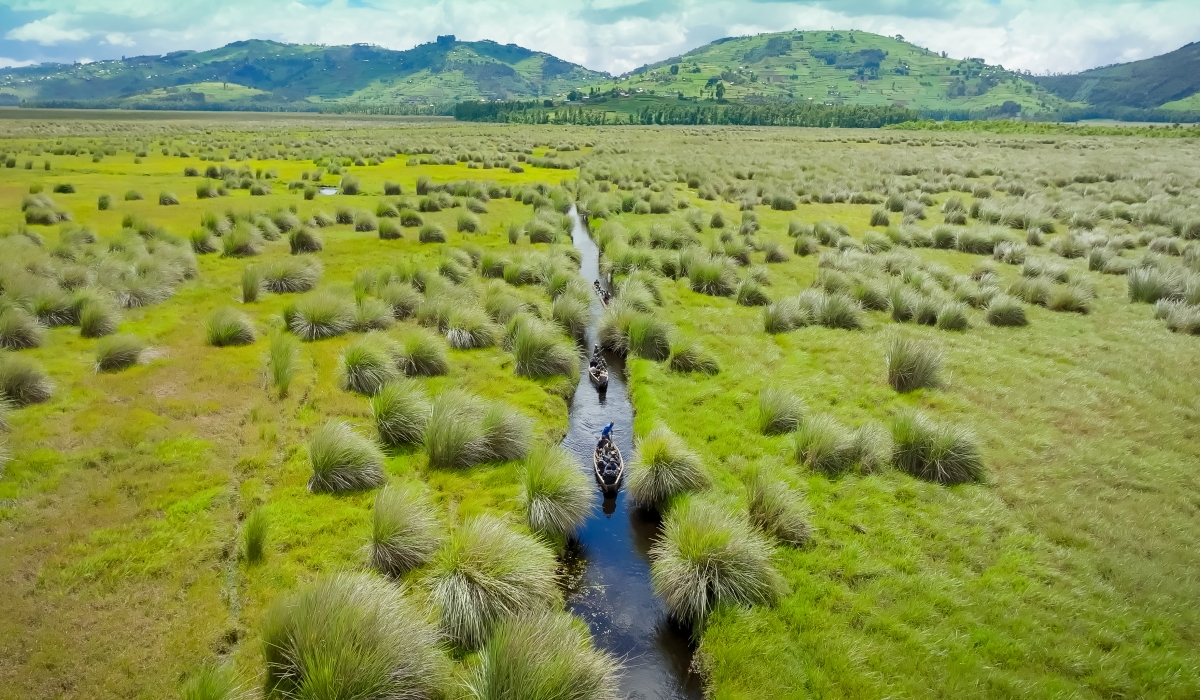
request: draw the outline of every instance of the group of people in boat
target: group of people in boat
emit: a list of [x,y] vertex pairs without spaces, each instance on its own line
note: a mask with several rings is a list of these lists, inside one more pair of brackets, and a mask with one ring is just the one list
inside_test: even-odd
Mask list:
[[594,346],[592,355],[589,361],[588,372],[592,382],[596,385],[597,389],[603,392],[607,389],[608,381],[608,366],[606,361],[603,356],[600,346],[598,344]]
[[611,302],[612,296],[610,292],[602,286],[599,280],[594,280],[594,289],[599,296],[603,304],[606,306]]
[[622,458],[618,449],[613,440],[612,432],[615,425],[611,422],[603,428],[595,453],[595,460],[597,477],[601,482],[602,486],[616,487],[620,478],[623,466]]

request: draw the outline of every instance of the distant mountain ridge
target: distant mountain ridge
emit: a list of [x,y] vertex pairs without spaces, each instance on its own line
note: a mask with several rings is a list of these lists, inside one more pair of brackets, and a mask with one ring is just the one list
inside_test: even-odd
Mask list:
[[1022,117],[1053,120],[1104,117],[1200,120],[1200,42],[1154,58],[1061,76],[1031,76],[974,58],[957,59],[913,44],[901,38],[848,30],[810,31],[806,30],[724,38],[616,77],[538,51],[491,41],[460,42],[451,34],[401,52],[367,44],[336,46],[288,44],[265,40],[238,41],[206,52],[184,51],[83,64],[54,64],[0,69],[0,105],[187,109],[365,111],[435,110],[448,114],[453,103],[475,100],[550,100],[597,107],[607,99],[640,98],[756,104],[797,103],[913,109],[933,118]]
[[1147,59],[1097,68],[1074,74],[1053,76],[1040,76],[1030,78],[1064,100],[1077,103],[1084,103],[1101,107],[1122,107],[1144,109],[1159,108],[1188,98],[1200,92],[1200,42],[1193,42],[1171,52]]
[[[49,64],[0,70],[0,94],[21,100],[42,101],[64,100],[146,102],[179,102],[182,108],[211,101],[258,103],[319,102],[405,102],[417,104],[447,103],[468,99],[518,99],[553,95],[608,76],[545,53],[490,41],[460,42],[452,35],[401,52],[371,45],[329,46],[287,44],[264,40],[239,41],[207,52],[180,51],[160,56],[142,56],[80,65]],[[210,85],[218,83],[243,87],[226,96]]]

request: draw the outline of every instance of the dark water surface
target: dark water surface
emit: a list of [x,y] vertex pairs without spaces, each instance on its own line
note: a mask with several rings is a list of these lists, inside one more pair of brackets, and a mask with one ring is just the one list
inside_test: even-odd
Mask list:
[[[664,604],[652,593],[648,551],[660,525],[657,518],[630,507],[624,487],[615,498],[604,499],[597,487],[596,499],[603,499],[603,506],[580,530],[577,544],[569,556],[569,568],[575,573],[567,592],[567,608],[589,625],[597,646],[624,659],[626,667],[621,689],[627,699],[699,700],[703,697],[700,679],[690,671],[692,652],[687,632],[670,622]],[[576,454],[591,478],[594,449],[602,428],[613,421],[616,441],[627,464],[633,455],[632,436],[633,411],[626,389],[623,358],[605,354],[610,367],[609,386],[605,395],[600,396],[587,378],[585,362],[570,411],[570,428],[562,444]],[[581,274],[590,285],[599,278],[599,251],[574,210],[573,243],[582,254]],[[603,308],[597,296],[592,298],[592,320],[587,333],[588,352],[596,342],[596,327]]]

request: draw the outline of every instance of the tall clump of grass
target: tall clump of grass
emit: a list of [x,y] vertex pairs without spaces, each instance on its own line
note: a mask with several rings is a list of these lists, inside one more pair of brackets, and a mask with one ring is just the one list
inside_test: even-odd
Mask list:
[[368,545],[370,563],[378,572],[391,577],[398,577],[431,561],[445,540],[435,506],[417,485],[409,483],[399,487],[387,486],[376,495],[372,517],[372,529]]
[[262,280],[262,285],[270,292],[280,294],[306,292],[315,288],[321,274],[321,266],[315,260],[290,258],[273,261],[259,268]]
[[108,301],[90,300],[79,306],[79,324],[81,337],[88,338],[97,338],[113,334],[117,331],[119,324],[118,313]]
[[757,418],[758,430],[765,435],[772,435],[788,433],[795,431],[803,418],[805,411],[805,407],[802,401],[793,394],[783,389],[769,387],[761,390],[759,394],[759,402]]
[[308,489],[312,492],[334,492],[372,489],[381,485],[387,480],[383,468],[384,456],[374,442],[356,433],[347,423],[340,421],[329,421],[312,435],[309,445],[309,457],[313,472],[308,483]]
[[720,365],[716,357],[696,342],[682,339],[672,339],[671,344],[671,350],[667,362],[670,369],[676,372],[698,372],[710,375],[714,375],[720,373]]
[[994,326],[1005,327],[1024,326],[1028,323],[1024,307],[1019,299],[1005,294],[996,294],[986,306],[985,316],[988,323]]
[[836,475],[846,470],[852,464],[852,453],[850,439],[843,426],[830,416],[821,414],[805,419],[796,432],[794,438],[797,461],[815,471],[830,475]]
[[270,384],[274,387],[281,398],[287,396],[291,384],[298,370],[298,347],[294,338],[279,331],[271,337],[267,360],[267,374]]
[[96,361],[95,368],[97,372],[116,372],[129,368],[137,363],[146,346],[145,342],[136,336],[128,335],[112,335],[101,339],[96,346]]
[[621,667],[620,662],[610,655],[594,648],[586,630],[580,628],[569,614],[558,612],[544,612],[519,617],[499,625],[481,652],[477,664],[465,685],[473,696],[482,700],[498,700],[511,698],[593,700],[615,700],[621,695],[618,683]]
[[533,537],[516,532],[499,519],[491,516],[478,516],[464,523],[452,533],[447,544],[434,559],[429,577],[431,597],[438,610],[441,628],[450,639],[467,649],[476,649],[483,645],[497,625],[521,615],[543,611],[559,599],[556,576],[557,562],[550,549]]
[[534,449],[524,460],[521,477],[522,489],[519,497],[529,528],[535,532],[552,536],[565,537],[572,536],[596,508],[593,490],[580,465],[572,453],[560,446],[542,446]]
[[699,457],[687,447],[686,443],[665,426],[659,425],[637,441],[636,454],[630,465],[629,488],[631,500],[641,507],[656,508],[672,497],[682,493],[704,489],[709,485],[709,479],[703,468]]
[[243,273],[241,279],[241,295],[243,303],[253,303],[258,301],[259,295],[262,288],[262,277],[261,272],[257,266],[249,265],[243,268]]
[[382,442],[389,446],[396,446],[419,443],[423,439],[431,408],[428,398],[420,384],[410,379],[402,378],[384,383],[373,395],[370,402],[370,409]]
[[406,336],[402,341],[397,357],[397,363],[402,372],[409,376],[441,376],[449,373],[449,364],[445,344],[439,338],[423,332],[415,331]]
[[449,677],[449,665],[440,649],[438,631],[426,621],[424,612],[404,596],[401,589],[381,578],[365,574],[343,573],[319,579],[271,606],[265,618],[262,634],[263,654],[265,662],[265,694],[267,698],[397,698],[431,700],[442,697]]
[[762,532],[789,546],[802,548],[812,540],[813,532],[807,512],[800,499],[783,481],[772,477],[760,469],[752,469],[745,476],[747,508],[750,523]]
[[248,696],[238,679],[233,666],[229,664],[219,665],[209,663],[205,665],[184,682],[180,691],[180,697],[184,700],[245,700]]
[[252,344],[256,338],[256,334],[253,324],[247,316],[229,307],[222,307],[212,312],[205,325],[205,331],[207,343],[215,347],[222,347]]
[[329,294],[319,293],[299,299],[284,311],[284,320],[291,332],[304,341],[311,341],[344,335],[353,328],[355,321],[355,307],[343,299]]
[[35,318],[20,308],[13,307],[4,310],[0,315],[0,348],[7,350],[18,350],[38,347],[44,342],[45,334],[45,329]]
[[486,461],[487,453],[485,441],[479,421],[483,408],[481,399],[461,391],[448,390],[435,397],[428,417],[423,439],[430,466],[444,468],[464,468]]
[[942,355],[932,344],[914,339],[896,335],[891,341],[885,355],[888,382],[897,392],[906,393],[922,388],[930,388],[938,386],[940,382],[939,375],[942,365]]
[[46,401],[52,396],[54,386],[42,367],[34,360],[26,356],[9,353],[0,353],[0,397],[16,406],[23,406]]
[[375,394],[384,384],[397,378],[400,373],[389,340],[377,334],[371,333],[347,346],[341,355],[339,366],[338,383],[340,388],[347,391],[352,391],[369,396]]
[[893,418],[891,429],[894,445],[892,457],[897,467],[913,476],[942,484],[950,485],[982,480],[984,473],[982,459],[974,437],[964,429],[951,425],[938,424],[919,413],[910,411],[899,414]]
[[243,554],[247,562],[251,564],[257,564],[265,558],[266,544],[269,527],[269,520],[266,510],[262,507],[258,507],[249,513],[242,524]]
[[528,454],[532,435],[532,424],[527,418],[503,402],[493,402],[488,404],[481,418],[480,425],[483,438],[485,461],[510,461],[522,459]]
[[511,340],[511,348],[515,362],[514,370],[518,375],[532,377],[544,377],[560,375],[571,377],[579,373],[579,361],[578,352],[567,341],[542,324],[533,321],[520,324]]
[[689,502],[672,509],[664,524],[662,536],[650,550],[652,588],[663,599],[673,618],[700,629],[714,610],[725,604],[742,606],[769,603],[777,597],[781,589],[781,578],[771,564],[772,549],[769,543],[746,523],[712,504]]

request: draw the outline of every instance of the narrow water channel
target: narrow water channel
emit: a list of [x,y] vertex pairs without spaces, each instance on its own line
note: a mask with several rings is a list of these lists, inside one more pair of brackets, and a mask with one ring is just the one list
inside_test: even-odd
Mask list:
[[[576,573],[567,593],[567,608],[589,625],[596,645],[623,659],[626,666],[621,688],[626,699],[700,700],[703,696],[700,678],[690,671],[692,652],[687,633],[670,620],[664,605],[651,590],[649,548],[659,526],[658,518],[631,507],[623,487],[616,497],[603,499],[603,505],[579,532],[578,542],[570,554],[570,566]],[[605,355],[611,370],[606,394],[600,396],[586,375],[586,361],[570,411],[570,428],[562,444],[576,455],[591,479],[594,449],[603,426],[614,422],[615,438],[627,464],[633,456],[632,431],[633,409],[627,392],[624,361],[620,356]],[[599,251],[573,208],[573,243],[582,254],[581,274],[590,285],[599,278]],[[598,297],[593,297],[587,339],[588,350],[596,343],[598,321],[603,309]],[[596,499],[604,498],[597,487]]]

